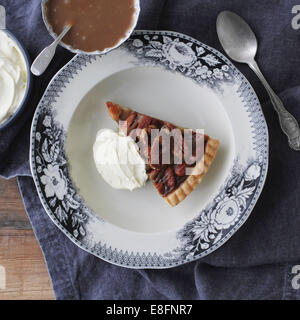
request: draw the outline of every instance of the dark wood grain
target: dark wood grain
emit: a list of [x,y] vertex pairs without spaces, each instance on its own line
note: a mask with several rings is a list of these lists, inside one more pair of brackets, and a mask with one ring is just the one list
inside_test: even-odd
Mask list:
[[27,217],[18,188],[16,178],[9,181],[0,178],[0,300],[6,299],[11,300],[17,299],[20,300],[41,300],[54,299],[54,295],[42,252],[31,228],[31,225]]

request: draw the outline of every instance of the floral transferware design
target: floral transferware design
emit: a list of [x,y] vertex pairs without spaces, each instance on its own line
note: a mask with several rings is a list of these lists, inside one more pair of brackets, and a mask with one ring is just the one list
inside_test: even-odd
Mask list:
[[178,234],[178,238],[182,241],[183,245],[179,250],[184,258],[192,258],[196,256],[218,242],[226,233],[226,231],[236,224],[244,213],[256,190],[262,171],[262,163],[254,162],[243,171],[236,168],[232,173],[231,177],[226,185],[215,199],[213,205],[209,208],[205,210],[195,219],[186,225]]
[[64,140],[65,134],[61,126],[52,119],[51,111],[46,108],[44,116],[41,121],[39,131],[35,134],[36,146],[36,155],[35,159],[37,166],[37,172],[42,188],[44,194],[51,209],[54,213],[56,217],[67,230],[72,233],[75,238],[80,239],[86,234],[85,223],[87,220],[87,209],[80,198],[68,177],[68,171],[66,159],[64,152]]
[[194,80],[200,85],[207,84],[213,89],[219,89],[225,81],[239,84],[239,90],[234,93],[242,98],[244,111],[253,129],[252,135],[253,151],[247,165],[239,158],[235,163],[227,181],[213,202],[193,220],[172,235],[172,240],[179,245],[163,253],[143,251],[133,251],[129,248],[123,249],[109,245],[105,240],[99,240],[99,233],[95,234],[95,230],[103,227],[108,229],[108,223],[98,218],[85,204],[77,192],[69,175],[65,153],[66,125],[58,120],[56,100],[80,73],[84,69],[89,65],[97,62],[102,56],[77,55],[58,73],[48,87],[37,109],[32,126],[31,141],[31,167],[35,183],[42,203],[46,211],[54,222],[72,241],[85,250],[105,260],[121,266],[137,268],[165,268],[179,265],[203,257],[218,248],[233,235],[248,217],[262,189],[266,175],[268,160],[268,141],[266,125],[256,95],[248,82],[221,53],[187,36],[172,32],[150,31],[138,31],[121,47],[129,53],[128,59],[133,58],[132,66],[138,65],[145,66],[151,65],[164,67],[168,70],[178,72]]
[[191,78],[199,83],[205,83],[213,87],[218,87],[220,81],[229,81],[233,80],[233,70],[223,61],[211,52],[206,49],[205,46],[198,45],[188,40],[181,39],[178,37],[174,38],[166,35],[149,35],[147,34],[142,37],[134,35],[128,43],[129,48],[140,58],[164,65],[169,69],[180,72]]
[[47,168],[43,169],[43,171],[45,175],[41,176],[41,181],[44,186],[45,184],[45,189],[46,197],[49,198],[56,196],[61,202],[67,194],[67,181],[58,165],[54,165],[48,164]]

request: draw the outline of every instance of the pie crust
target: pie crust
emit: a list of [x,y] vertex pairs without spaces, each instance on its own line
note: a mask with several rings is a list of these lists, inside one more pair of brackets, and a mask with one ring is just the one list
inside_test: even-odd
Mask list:
[[[162,167],[154,168],[150,165],[151,168],[148,174],[149,178],[161,196],[165,199],[167,203],[173,207],[177,205],[185,199],[196,187],[200,183],[212,164],[217,152],[219,145],[219,141],[212,138],[206,135],[201,135],[204,137],[205,147],[202,158],[196,161],[192,167],[184,164],[183,168],[190,167],[190,175],[176,173],[175,165],[173,164],[168,165],[167,169]],[[174,125],[168,122],[157,119],[137,112],[133,110],[111,102],[107,102],[108,111],[112,119],[117,122],[121,121],[125,121],[126,130],[126,134],[130,135],[130,128],[141,128],[145,132],[150,129],[153,122],[157,122],[161,126],[162,124],[183,130],[183,128]],[[172,188],[169,188],[169,180],[167,176],[167,170],[171,171],[172,179]],[[156,176],[160,176],[159,180],[156,179]],[[154,172],[154,176],[150,175]],[[179,180],[173,177],[176,176]],[[164,191],[162,192],[161,187]]]
[[[215,158],[219,145],[219,141],[211,138],[208,139],[203,158],[199,161],[193,170],[190,176],[175,190],[168,195],[164,197],[168,204],[173,207],[177,205],[182,201],[195,189],[198,184],[200,184],[203,178],[209,169]],[[199,171],[201,171],[201,174],[192,174]]]

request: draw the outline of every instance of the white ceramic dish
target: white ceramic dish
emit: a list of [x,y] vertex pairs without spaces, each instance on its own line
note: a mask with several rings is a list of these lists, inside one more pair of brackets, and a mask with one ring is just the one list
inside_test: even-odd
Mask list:
[[30,60],[26,51],[26,50],[20,42],[11,32],[6,29],[4,30],[0,30],[1,32],[5,32],[8,36],[16,45],[19,49],[20,54],[21,54],[24,59],[24,62],[26,66],[27,73],[27,80],[25,92],[23,98],[17,108],[10,117],[6,119],[3,123],[0,124],[0,131],[5,129],[11,125],[20,115],[24,108],[27,100],[30,94],[31,84]]
[[[78,246],[105,260],[122,266],[136,268],[165,268],[179,265],[207,255],[227,241],[249,216],[261,192],[266,177],[268,164],[268,131],[259,102],[251,86],[241,73],[219,52],[185,35],[163,31],[137,31],[121,47],[105,55],[98,56],[78,55],[56,75],[49,85],[35,113],[31,134],[31,169],[40,198],[47,213],[58,227]],[[114,190],[105,183],[98,174],[92,157],[92,147],[98,129],[116,127],[106,111],[105,102],[108,100],[129,106],[141,112],[193,129],[204,129],[210,135],[220,140],[221,145],[216,160],[204,180],[192,194],[177,207],[171,208],[156,193],[149,182],[146,187],[133,192]]]
[[[118,47],[128,39],[134,30],[137,24],[140,12],[140,0],[134,0],[135,2],[135,8],[134,21],[132,26],[128,31],[125,37],[120,40],[114,47],[108,48],[102,51],[99,50],[91,52],[87,52],[77,49],[76,49],[71,46],[66,44],[62,41],[59,44],[66,49],[76,54],[86,54],[91,55],[104,54]],[[45,4],[50,0],[42,0],[41,4],[42,10],[42,15],[44,23],[50,35],[55,39],[57,38],[57,34],[55,34],[52,27],[49,23],[47,19],[46,11],[46,7]]]

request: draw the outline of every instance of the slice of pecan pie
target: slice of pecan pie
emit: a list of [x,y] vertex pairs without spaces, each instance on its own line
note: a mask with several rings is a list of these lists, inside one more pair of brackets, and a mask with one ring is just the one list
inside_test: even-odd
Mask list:
[[120,128],[123,133],[132,137],[139,146],[140,153],[146,163],[146,171],[150,179],[160,195],[172,206],[175,206],[185,199],[195,188],[201,181],[207,172],[215,157],[219,146],[219,141],[211,138],[203,133],[189,129],[185,129],[164,121],[145,115],[111,102],[107,102],[108,111],[112,119],[119,123]]

